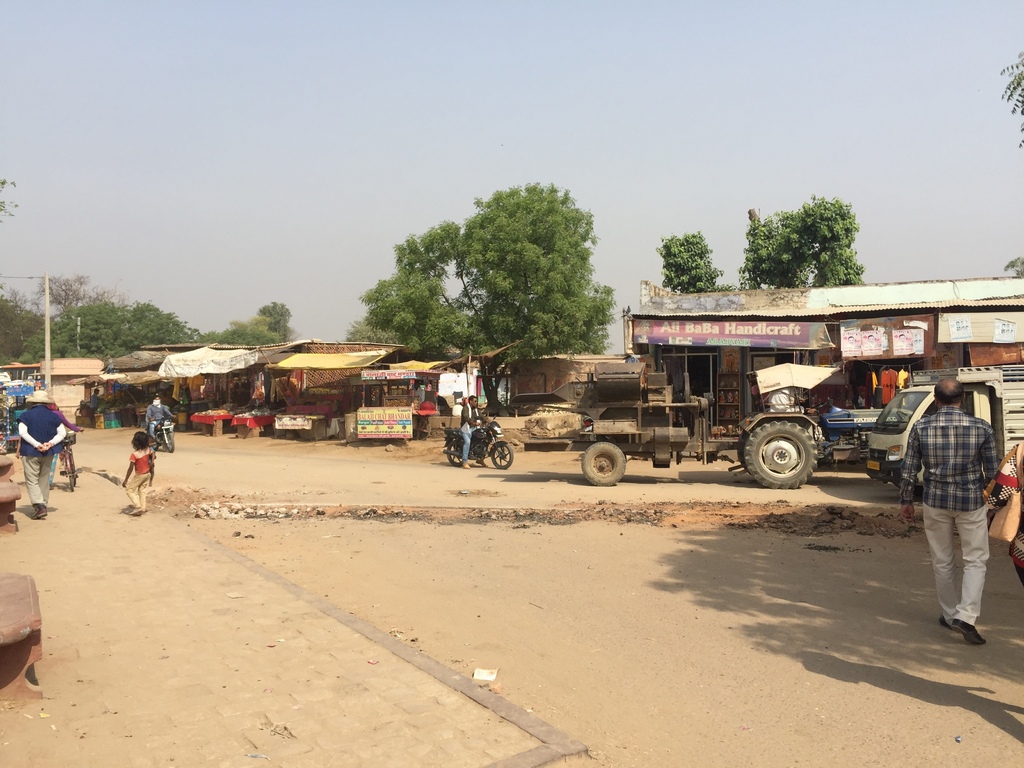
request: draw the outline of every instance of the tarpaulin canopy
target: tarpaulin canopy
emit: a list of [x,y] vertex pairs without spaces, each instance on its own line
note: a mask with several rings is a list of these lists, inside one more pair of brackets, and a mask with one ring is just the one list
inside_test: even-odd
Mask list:
[[357,370],[374,364],[389,354],[391,350],[378,349],[354,353],[330,353],[326,354],[306,353],[297,353],[286,358],[276,364],[268,366],[269,368],[285,370]]
[[114,382],[126,385],[142,385],[160,381],[168,381],[170,377],[163,376],[155,371],[142,371],[140,372],[130,372],[107,374],[101,374],[71,379],[67,383],[74,385],[98,385],[110,382]]
[[831,367],[798,365],[790,363],[786,363],[761,369],[756,372],[759,390],[762,394],[788,387],[795,387],[805,389],[812,389],[828,379],[837,370]]
[[449,361],[436,361],[432,362],[412,361],[408,361],[403,363],[393,363],[388,365],[389,369],[396,370],[423,371],[430,371],[450,365]]
[[189,378],[197,375],[225,373],[246,368],[257,363],[260,359],[256,350],[232,349],[215,349],[206,347],[191,351],[167,356],[159,368],[159,373],[163,376],[175,378]]

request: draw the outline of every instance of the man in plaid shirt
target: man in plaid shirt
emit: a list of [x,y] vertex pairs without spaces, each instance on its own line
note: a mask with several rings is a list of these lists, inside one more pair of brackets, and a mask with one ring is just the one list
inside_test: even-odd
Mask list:
[[[960,408],[964,394],[963,385],[957,379],[941,379],[935,387],[934,396],[939,408],[934,415],[921,419],[911,431],[903,464],[900,487],[900,516],[911,522],[914,518],[913,495],[919,470],[924,466],[923,523],[930,550],[941,613],[938,621],[943,627],[960,631],[967,642],[980,645],[986,642],[974,626],[979,615],[989,550],[987,510],[983,494],[987,481],[995,476],[999,461],[992,427],[982,420],[964,413]],[[962,586],[958,593],[954,555],[954,525],[960,536],[963,562]]]

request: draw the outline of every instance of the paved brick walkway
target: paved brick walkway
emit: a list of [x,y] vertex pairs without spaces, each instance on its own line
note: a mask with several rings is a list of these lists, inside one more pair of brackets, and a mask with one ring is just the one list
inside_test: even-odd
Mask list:
[[54,488],[48,521],[34,521],[17,512],[21,533],[0,537],[0,570],[32,574],[39,588],[43,615],[44,657],[36,669],[45,697],[41,702],[0,703],[0,764],[6,768],[61,766],[261,766],[418,766],[526,768],[585,759],[586,747],[457,673],[251,561],[212,542],[183,523],[153,512],[138,519],[116,513],[126,501],[118,485],[92,474],[74,494]]

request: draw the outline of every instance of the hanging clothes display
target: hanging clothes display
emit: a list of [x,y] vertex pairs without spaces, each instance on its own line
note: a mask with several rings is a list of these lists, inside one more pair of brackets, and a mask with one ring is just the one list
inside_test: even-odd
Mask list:
[[884,368],[881,373],[882,405],[883,407],[891,401],[895,395],[897,376],[898,374],[896,370],[891,368]]

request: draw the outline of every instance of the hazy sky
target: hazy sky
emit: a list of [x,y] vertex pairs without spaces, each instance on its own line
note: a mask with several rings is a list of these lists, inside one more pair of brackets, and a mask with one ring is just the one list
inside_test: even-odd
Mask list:
[[[298,336],[341,341],[349,324],[364,314],[358,296],[393,271],[393,245],[448,219],[461,222],[473,213],[473,200],[523,183],[554,183],[595,215],[595,279],[614,288],[618,307],[637,306],[640,280],[661,280],[660,238],[702,230],[727,281],[736,282],[749,210],[794,210],[815,195],[851,202],[861,227],[856,246],[868,282],[1000,276],[1007,261],[1024,255],[1024,150],[1018,148],[1021,120],[1000,97],[1008,79],[998,74],[1024,50],[1024,1],[811,2],[350,2],[41,2],[0,5],[0,177],[18,182],[4,197],[21,206],[0,225],[0,274],[88,274],[96,285],[121,289],[132,301],[150,301],[203,331],[219,330],[274,300],[289,306]],[[621,348],[621,334],[612,333],[610,352]]]

